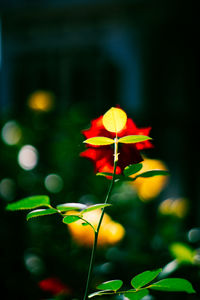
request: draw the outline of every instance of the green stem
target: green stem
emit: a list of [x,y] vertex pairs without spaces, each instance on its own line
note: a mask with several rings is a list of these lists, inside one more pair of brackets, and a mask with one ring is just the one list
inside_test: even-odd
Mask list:
[[[117,161],[115,161],[114,164],[114,168],[113,175],[109,189],[105,200],[104,204],[107,204],[109,199],[110,195],[111,194],[115,179],[115,175],[116,171]],[[97,230],[97,236],[98,236],[100,228],[103,218],[105,211],[105,206],[102,210],[102,211],[98,225]]]
[[121,291],[109,291],[100,293],[98,296],[102,296],[107,295],[107,296],[114,295],[122,295],[126,293],[126,294],[130,293],[128,294],[135,294],[140,291],[145,290],[146,290],[152,286],[150,285],[148,286],[147,286],[143,288],[138,288],[136,291],[136,289]]
[[[93,268],[95,256],[97,245],[98,238],[99,232],[103,218],[105,211],[105,206],[102,210],[102,212],[99,221],[96,232],[95,233],[93,246],[91,255],[89,267],[87,280],[85,292],[83,300],[87,300],[88,296],[88,291],[91,278],[91,276]],[[114,163],[114,167],[112,179],[110,184],[108,192],[106,196],[104,204],[107,204],[109,200],[110,194],[111,194],[115,179],[116,170],[117,164],[117,159],[116,157],[118,145],[116,140],[115,145]]]
[[95,256],[96,248],[97,246],[98,234],[99,233],[95,232],[94,242],[93,245],[90,261],[89,267],[87,280],[85,292],[83,300],[86,300],[88,296],[88,290],[91,278],[91,276],[93,268]]
[[92,228],[95,234],[96,231],[93,225],[85,219],[79,216],[79,218]]

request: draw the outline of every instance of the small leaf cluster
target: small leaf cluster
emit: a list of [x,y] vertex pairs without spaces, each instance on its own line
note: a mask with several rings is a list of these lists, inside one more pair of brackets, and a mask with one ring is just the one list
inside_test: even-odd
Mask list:
[[[140,177],[147,178],[157,176],[164,176],[169,175],[169,171],[165,170],[156,170],[146,171],[138,174],[133,177],[129,177],[139,172],[142,168],[142,163],[137,163],[139,164],[133,164],[128,166],[124,169],[123,174],[117,175],[115,175],[116,181],[120,181],[118,180],[125,181],[134,181],[138,178]],[[108,172],[100,172],[102,173],[97,173],[98,176],[113,176],[113,174]]]
[[[112,204],[96,204],[88,206],[84,204],[80,203],[65,203],[57,205],[55,209],[50,202],[50,198],[46,195],[38,195],[24,198],[16,202],[7,205],[6,209],[11,211],[24,210],[31,210],[26,217],[27,221],[32,218],[38,217],[55,214],[60,214],[63,218],[63,223],[68,224],[81,220],[83,221],[82,225],[90,225],[96,233],[96,230],[91,223],[84,219],[84,214],[91,211],[104,208]],[[72,214],[68,215],[66,214],[71,211],[76,211],[78,214]]]
[[132,278],[131,283],[132,288],[126,291],[120,290],[123,284],[122,280],[113,280],[104,282],[98,285],[96,289],[100,290],[89,295],[89,298],[94,298],[92,297],[98,296],[118,294],[124,295],[127,299],[132,300],[140,300],[145,296],[149,294],[149,290],[153,290],[173,292],[186,292],[189,294],[195,293],[195,292],[190,282],[184,279],[178,278],[174,278],[162,279],[156,282],[152,282],[162,271],[162,269],[158,269],[153,271],[145,271],[139,274]]

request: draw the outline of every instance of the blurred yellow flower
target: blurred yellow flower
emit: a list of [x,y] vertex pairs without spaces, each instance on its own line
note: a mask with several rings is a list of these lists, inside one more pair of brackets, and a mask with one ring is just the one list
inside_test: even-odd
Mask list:
[[[125,233],[125,231],[124,227],[120,224],[114,221],[105,213],[103,219],[99,233],[98,242],[98,246],[106,246],[113,245],[120,241],[123,237]],[[94,240],[94,231],[89,225],[85,226],[82,225],[83,221],[79,220],[75,222],[67,225],[71,234],[76,243],[82,246],[92,247]],[[101,210],[96,210],[94,211],[88,212],[84,214],[84,219],[85,219],[93,225],[96,230],[98,225],[98,224],[101,214]],[[77,212],[71,211],[70,214],[77,214]]]
[[28,106],[32,109],[38,111],[44,112],[48,112],[52,110],[54,106],[54,96],[52,92],[43,90],[37,90],[30,95],[28,99]]
[[[137,178],[134,182],[130,183],[136,188],[138,195],[141,199],[143,202],[149,201],[158,196],[165,186],[167,182],[167,176],[158,175],[158,176],[149,177],[145,178],[141,177]],[[139,174],[147,171],[156,170],[167,170],[166,166],[161,160],[144,158],[144,160],[142,163],[142,169],[138,172],[135,174],[131,176],[134,177]]]
[[188,203],[187,199],[183,198],[179,198],[175,199],[168,198],[160,204],[159,209],[160,214],[165,215],[170,215],[175,216],[179,218],[184,218],[186,215],[188,211]]

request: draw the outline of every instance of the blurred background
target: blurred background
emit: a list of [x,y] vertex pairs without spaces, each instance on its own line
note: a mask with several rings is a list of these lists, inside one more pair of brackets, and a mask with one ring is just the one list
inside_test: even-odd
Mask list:
[[[185,277],[199,290],[200,270],[200,215],[198,127],[199,123],[198,101],[199,97],[199,21],[194,0],[187,3],[177,1],[97,0],[51,0],[29,1],[0,0],[0,215],[0,237],[1,293],[5,299],[82,299],[90,254],[90,231],[85,237],[78,228],[69,228],[61,222],[60,218],[55,215],[26,221],[24,213],[13,213],[5,211],[6,204],[31,195],[46,194],[50,196],[53,205],[68,202],[79,202],[87,204],[103,203],[109,182],[104,178],[95,177],[92,162],[78,156],[84,149],[81,130],[88,128],[91,120],[103,114],[112,106],[119,104],[135,122],[138,127],[152,126],[151,136],[155,147],[145,152],[144,166],[147,170],[154,168],[168,168],[171,174],[169,178],[150,179],[136,184],[117,184],[111,197],[112,208],[107,209],[108,221],[112,223],[114,233],[105,232],[97,253],[92,284],[93,290],[99,282],[112,279],[122,279],[127,287],[133,275],[148,269],[164,267],[162,276]],[[155,293],[146,300],[169,299],[200,299],[198,295]],[[111,236],[108,243],[106,235]],[[87,238],[89,243],[83,243]]]

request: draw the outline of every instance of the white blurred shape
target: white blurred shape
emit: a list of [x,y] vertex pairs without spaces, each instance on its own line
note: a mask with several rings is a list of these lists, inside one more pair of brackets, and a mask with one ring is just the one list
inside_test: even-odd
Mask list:
[[178,267],[178,262],[175,260],[172,261],[165,266],[162,271],[160,275],[162,277],[168,276],[170,274],[175,271]]
[[44,264],[42,260],[37,255],[33,254],[26,254],[24,258],[25,265],[29,272],[35,275],[41,275],[39,274],[43,273],[44,269]]
[[56,174],[49,174],[45,179],[44,184],[47,190],[52,193],[58,193],[62,190],[63,186],[63,180],[60,175]]
[[155,298],[151,295],[147,295],[140,300],[154,300]]
[[38,152],[35,147],[34,147],[30,145],[24,145],[19,152],[18,157],[18,162],[21,168],[23,168],[25,170],[31,170],[37,165],[38,161]]
[[196,265],[200,266],[200,249],[198,249],[197,248],[196,253],[194,257],[194,261]]
[[5,144],[10,145],[16,145],[20,140],[22,136],[22,132],[20,127],[17,122],[13,121],[9,121],[3,126],[1,134],[2,140],[3,140]]

